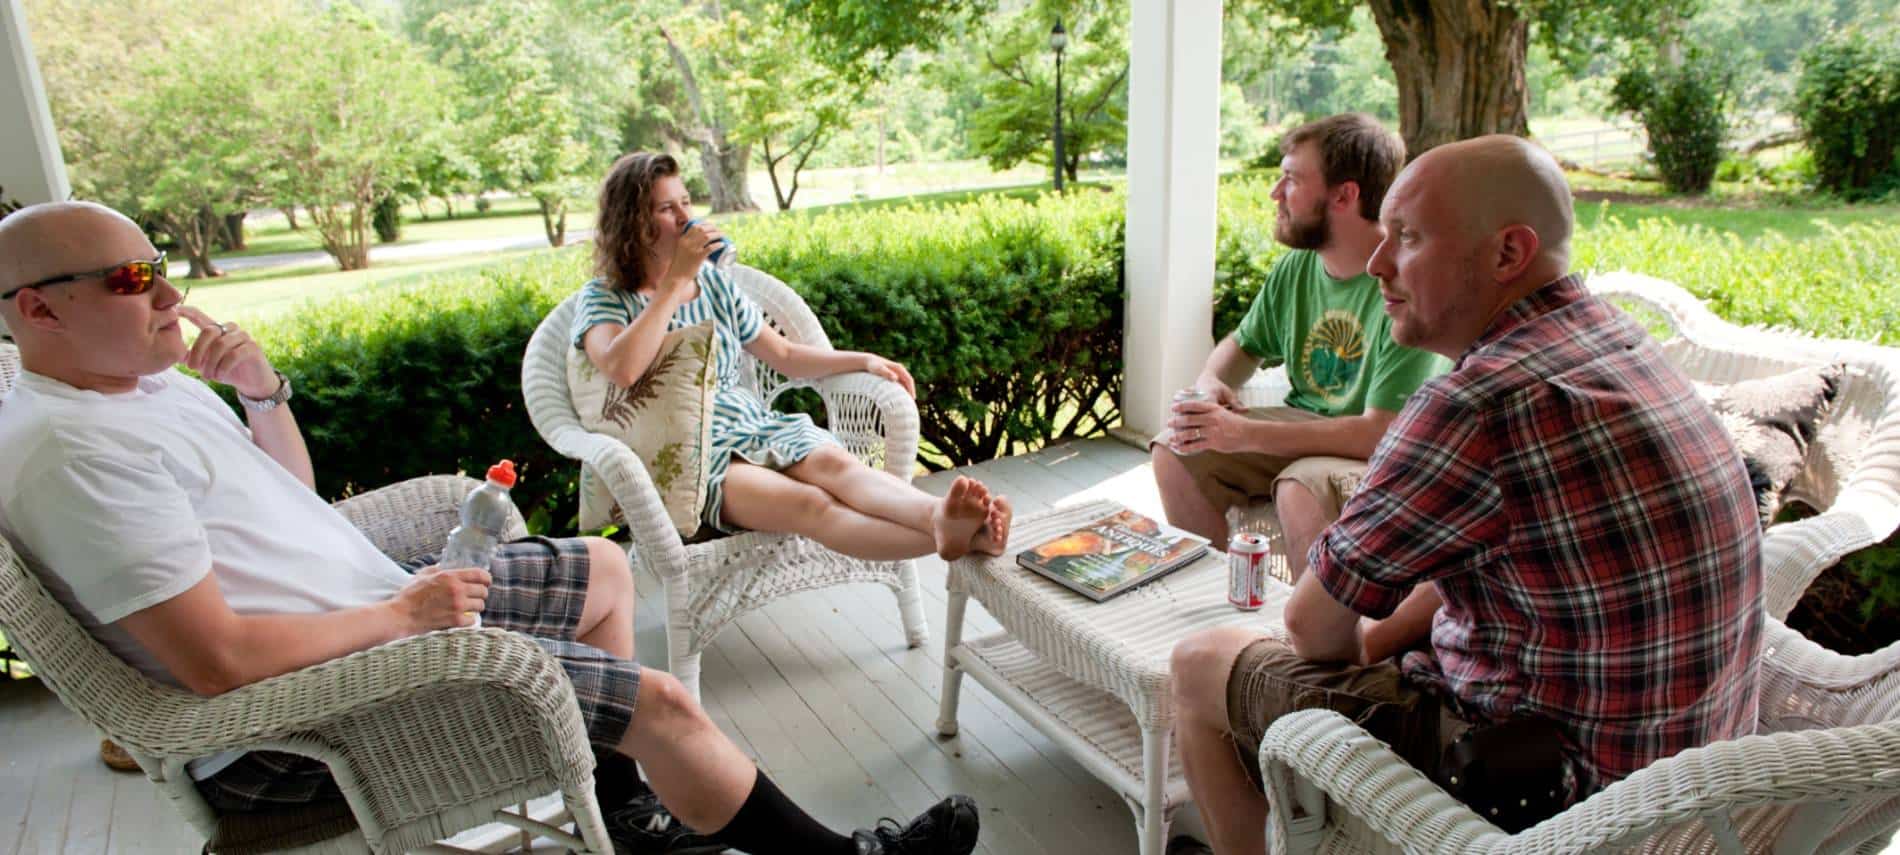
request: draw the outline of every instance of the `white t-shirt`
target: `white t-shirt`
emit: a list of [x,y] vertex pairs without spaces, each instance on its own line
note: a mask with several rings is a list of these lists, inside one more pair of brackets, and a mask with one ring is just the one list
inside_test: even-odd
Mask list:
[[[256,445],[230,408],[204,384],[173,369],[141,379],[132,392],[110,395],[81,390],[24,370],[0,410],[0,529],[50,576],[41,581],[107,648],[155,680],[183,687],[142,645],[113,622],[184,592],[211,572],[232,610],[240,614],[329,612],[388,600],[410,580],[409,574],[381,553],[349,522]],[[194,778],[211,775],[239,755],[231,753],[193,763]]]

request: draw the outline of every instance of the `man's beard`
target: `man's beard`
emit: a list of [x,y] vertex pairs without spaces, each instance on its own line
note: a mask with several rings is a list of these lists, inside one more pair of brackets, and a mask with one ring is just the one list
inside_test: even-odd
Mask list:
[[1315,206],[1307,218],[1302,219],[1290,213],[1275,220],[1274,237],[1280,243],[1296,250],[1319,250],[1325,247],[1330,236],[1329,213],[1323,201]]

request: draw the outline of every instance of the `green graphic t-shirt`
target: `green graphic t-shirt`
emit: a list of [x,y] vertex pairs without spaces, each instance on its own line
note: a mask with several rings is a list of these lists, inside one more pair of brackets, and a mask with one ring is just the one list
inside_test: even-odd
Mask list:
[[1391,340],[1390,325],[1375,278],[1363,273],[1347,281],[1328,276],[1317,252],[1296,249],[1276,262],[1249,310],[1234,333],[1240,348],[1271,365],[1287,364],[1292,389],[1285,404],[1329,417],[1360,415],[1367,407],[1397,412],[1422,382],[1450,370],[1449,360],[1428,352],[1402,346]]

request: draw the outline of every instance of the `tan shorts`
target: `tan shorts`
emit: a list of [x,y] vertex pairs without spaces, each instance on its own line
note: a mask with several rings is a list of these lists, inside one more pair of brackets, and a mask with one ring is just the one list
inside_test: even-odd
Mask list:
[[[1308,488],[1330,518],[1337,519],[1345,500],[1355,490],[1366,471],[1366,461],[1330,456],[1317,456],[1294,459],[1254,452],[1234,453],[1207,451],[1196,454],[1176,456],[1191,475],[1198,490],[1221,512],[1233,506],[1270,501],[1280,481],[1289,480]],[[1282,406],[1247,410],[1247,417],[1260,420],[1289,422],[1322,420],[1327,417],[1296,408]],[[1150,447],[1173,453],[1168,444],[1171,431],[1165,428],[1151,440]]]
[[1312,662],[1299,657],[1286,643],[1265,637],[1242,650],[1227,683],[1229,723],[1238,757],[1256,787],[1265,785],[1258,764],[1258,748],[1269,726],[1282,715],[1304,709],[1328,709],[1346,716],[1388,745],[1415,768],[1429,776],[1437,769],[1445,748],[1469,727],[1434,698],[1404,681],[1394,659],[1367,666]]

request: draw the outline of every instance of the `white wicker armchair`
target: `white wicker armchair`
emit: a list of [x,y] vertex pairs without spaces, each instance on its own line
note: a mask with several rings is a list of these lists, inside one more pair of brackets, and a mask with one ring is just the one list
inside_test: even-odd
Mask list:
[[[231,829],[199,796],[184,767],[191,759],[233,749],[271,749],[319,758],[329,765],[347,800],[357,830],[294,850],[316,852],[400,852],[429,846],[466,829],[500,821],[590,853],[612,853],[593,793],[593,758],[571,686],[558,664],[527,637],[495,629],[446,630],[387,644],[208,698],[156,684],[105,649],[50,595],[11,544],[0,537],[0,628],[63,703],[127,750],[186,818],[210,841]],[[437,550],[456,521],[459,502],[477,482],[452,475],[414,480],[351,498],[336,505],[384,552],[401,561]],[[578,818],[580,837],[507,811],[509,807],[558,790],[570,816]],[[0,396],[17,370],[17,350],[0,343]],[[526,534],[517,515],[511,534]]]
[[[629,526],[633,558],[656,571],[667,592],[669,670],[697,697],[702,650],[733,620],[785,595],[846,583],[875,582],[889,587],[896,596],[909,647],[918,647],[929,638],[914,561],[865,561],[843,556],[801,536],[749,532],[688,545],[671,525],[645,465],[625,444],[581,427],[568,390],[565,369],[576,297],[569,297],[544,319],[531,339],[524,357],[522,385],[530,415],[541,437],[557,451],[589,468],[608,485]],[[897,384],[860,371],[811,381],[786,379],[747,354],[741,379],[769,405],[781,394],[798,387],[815,389],[824,401],[830,430],[855,456],[908,482],[914,472],[920,425],[914,400]],[[801,297],[777,279],[740,264],[732,275],[736,284],[759,305],[767,322],[793,342],[830,347],[827,335]]]
[[[1785,498],[1804,503],[1820,512],[1814,517],[1770,527],[1764,539],[1764,606],[1769,615],[1785,619],[1815,577],[1846,553],[1884,541],[1900,523],[1900,350],[1860,342],[1819,339],[1792,332],[1737,327],[1717,317],[1681,287],[1649,276],[1621,272],[1595,275],[1588,282],[1592,291],[1645,314],[1640,320],[1661,322],[1671,334],[1661,342],[1665,353],[1696,382],[1724,384],[1773,375],[1801,367],[1841,362],[1848,366],[1834,409],[1811,445],[1803,474],[1790,485]],[[1240,393],[1251,407],[1277,403],[1287,390],[1283,373],[1262,371]],[[1271,533],[1277,530],[1269,504],[1248,508],[1243,527]]]
[[1815,577],[1847,553],[1884,541],[1900,524],[1900,350],[1854,341],[1820,339],[1792,332],[1739,327],[1718,318],[1689,293],[1663,280],[1631,273],[1606,273],[1591,277],[1590,290],[1630,308],[1646,308],[1676,333],[1662,341],[1663,350],[1695,381],[1724,384],[1777,374],[1805,366],[1844,363],[1847,369],[1833,411],[1811,445],[1803,472],[1790,486],[1786,497],[1820,511],[1815,517],[1769,527],[1764,537],[1764,605],[1769,616],[1786,618]]
[[1881,852],[1900,818],[1900,644],[1870,654],[1851,658],[1824,650],[1771,617],[1764,632],[1759,734],[1694,749],[1657,762],[1548,820],[1514,835],[1503,832],[1443,791],[1366,731],[1333,712],[1310,710],[1283,717],[1270,728],[1259,750],[1268,783],[1270,852],[1516,853],[1554,855],[1612,850],[1650,853]]

